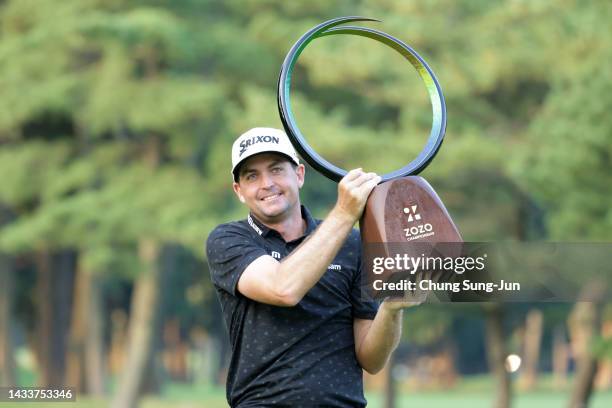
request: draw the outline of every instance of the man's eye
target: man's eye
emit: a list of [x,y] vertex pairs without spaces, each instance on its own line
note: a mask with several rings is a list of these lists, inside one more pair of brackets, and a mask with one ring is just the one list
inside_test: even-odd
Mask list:
[[278,173],[282,171],[283,170],[279,167],[274,167],[273,169],[272,167],[272,172],[274,173]]
[[255,180],[255,174],[251,173],[246,175],[246,179],[247,181],[251,181]]

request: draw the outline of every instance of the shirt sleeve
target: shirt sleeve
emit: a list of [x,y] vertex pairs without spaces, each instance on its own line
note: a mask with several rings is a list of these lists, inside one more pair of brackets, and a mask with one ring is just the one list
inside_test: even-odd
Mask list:
[[354,230],[349,239],[354,240],[357,252],[359,255],[357,259],[357,266],[353,279],[351,289],[351,300],[353,311],[353,317],[361,319],[373,320],[376,315],[379,306],[378,302],[371,297],[365,287],[367,283],[365,278],[362,274],[361,249],[361,241],[358,232]]
[[267,255],[265,247],[252,239],[247,232],[242,230],[238,227],[233,227],[230,225],[224,225],[218,227],[212,231],[207,240],[206,251],[208,263],[212,281],[215,286],[235,296],[238,294],[237,285],[240,277],[244,271],[253,261],[262,256]]

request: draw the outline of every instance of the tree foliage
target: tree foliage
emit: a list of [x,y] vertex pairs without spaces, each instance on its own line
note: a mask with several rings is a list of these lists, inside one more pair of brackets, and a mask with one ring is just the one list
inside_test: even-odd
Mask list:
[[[535,224],[547,226],[548,238],[566,240],[609,240],[612,236],[612,120],[607,113],[612,106],[612,55],[610,46],[612,7],[605,1],[552,0],[547,2],[448,0],[417,2],[379,0],[287,2],[269,0],[247,1],[8,0],[0,3],[0,204],[16,215],[0,228],[0,249],[13,254],[70,248],[79,250],[87,269],[111,276],[136,276],[140,270],[136,244],[143,237],[174,245],[203,261],[202,245],[215,224],[244,217],[245,210],[231,192],[230,149],[235,137],[252,126],[281,126],[276,106],[276,84],[280,65],[293,42],[309,28],[326,19],[344,15],[360,15],[381,19],[382,23],[367,23],[401,39],[421,53],[437,75],[449,106],[446,141],[430,167],[423,173],[441,196],[466,240],[527,239],[543,234],[530,232]],[[420,152],[431,127],[431,107],[424,87],[409,63],[389,49],[364,38],[339,36],[316,39],[302,55],[294,73],[292,95],[298,122],[310,142],[325,158],[344,168],[358,166],[385,173],[404,165]],[[302,199],[322,218],[335,200],[335,185],[309,169]],[[411,340],[425,342],[443,336],[451,324],[448,314],[432,309],[415,316]],[[190,293],[211,293],[205,273]],[[204,295],[192,307],[203,306]]]

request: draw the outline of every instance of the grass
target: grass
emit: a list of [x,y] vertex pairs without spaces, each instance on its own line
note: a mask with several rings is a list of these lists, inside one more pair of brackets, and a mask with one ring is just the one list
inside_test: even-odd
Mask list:
[[[492,386],[490,376],[474,376],[464,378],[453,390],[437,391],[427,391],[401,390],[397,407],[434,408],[487,408],[492,405],[493,395],[491,391]],[[228,406],[225,400],[225,392],[224,388],[202,385],[196,386],[185,384],[174,383],[166,386],[162,396],[148,397],[143,399],[141,408],[194,408],[198,407],[215,408],[223,408]],[[566,406],[569,396],[569,390],[563,391],[554,391],[549,385],[548,379],[544,376],[542,380],[542,388],[531,392],[515,392],[513,408],[554,408]],[[110,400],[97,400],[77,396],[77,403],[46,403],[42,405],[38,403],[0,403],[0,408],[8,407],[31,408],[42,406],[52,408],[59,407],[74,408],[106,408],[110,406]],[[612,390],[595,392],[589,408],[603,408],[612,407]],[[367,392],[368,408],[382,408],[384,404],[384,395],[379,392]]]
[[[449,392],[431,392],[423,393],[405,394],[400,397],[399,407],[455,408],[487,408],[492,407],[493,395],[489,393],[462,392],[458,390]],[[514,396],[512,408],[556,408],[566,406],[569,394],[550,391],[541,391],[537,392],[524,393]],[[612,392],[606,392],[596,393],[590,405],[590,408],[607,408],[612,406]],[[384,401],[381,394],[368,394],[368,407],[373,408],[384,407]]]
[[[222,408],[227,407],[224,390],[220,388],[204,387],[194,387],[174,384],[167,387],[163,397],[145,398],[141,404],[141,408],[194,408],[198,407],[215,408]],[[399,407],[432,408],[487,408],[491,406],[492,394],[472,391],[467,392],[457,389],[444,392],[440,391],[404,393],[400,396]],[[554,408],[566,406],[568,399],[568,392],[537,391],[517,395],[514,400],[513,408]],[[77,398],[77,403],[45,403],[44,407],[89,408],[105,408],[111,406],[109,401],[84,398]],[[596,392],[589,408],[606,408],[612,406],[612,391]],[[382,393],[368,392],[367,396],[369,408],[379,408],[385,406]],[[35,403],[0,403],[0,407],[9,407],[32,408],[42,406]]]

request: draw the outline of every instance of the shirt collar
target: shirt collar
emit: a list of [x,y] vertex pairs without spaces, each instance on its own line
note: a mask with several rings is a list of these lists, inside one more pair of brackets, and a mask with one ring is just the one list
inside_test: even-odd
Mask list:
[[[264,237],[267,237],[271,231],[276,231],[266,226],[262,223],[250,212],[247,217],[247,221],[250,226],[255,232]],[[316,229],[317,225],[309,210],[305,206],[301,205],[301,213],[302,219],[306,220],[306,230],[304,236],[307,236]]]
[[259,221],[250,213],[249,213],[247,217],[247,221],[251,228],[260,235],[264,236],[267,235],[270,230],[269,228],[264,225]]
[[306,222],[306,230],[304,235],[307,236],[315,230],[317,226],[317,224],[315,220],[312,216],[310,212],[306,207],[302,205],[301,207],[301,211],[302,217]]

